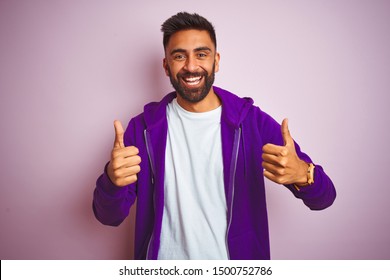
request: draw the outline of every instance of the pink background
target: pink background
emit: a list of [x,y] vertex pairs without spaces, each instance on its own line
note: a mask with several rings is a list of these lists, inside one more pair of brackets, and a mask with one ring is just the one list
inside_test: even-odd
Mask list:
[[0,259],[131,259],[134,225],[132,219],[128,219],[118,228],[103,226],[94,218],[91,208],[92,194],[96,180],[108,159],[114,136],[112,122],[116,117],[124,123],[142,110],[144,103],[159,99],[172,88],[162,69],[162,35],[158,28],[164,20],[179,11],[199,12],[213,22],[216,28],[221,60],[220,71],[216,77],[216,84],[240,95],[253,97],[257,105],[280,121],[289,116],[291,133],[313,160],[321,164],[334,181],[338,194],[335,204],[329,209],[319,212],[310,211],[284,188],[267,181],[267,196],[269,212],[272,258],[277,259],[390,259],[389,147],[390,31],[390,2],[385,0],[347,1],[304,1],[150,1],[28,1],[0,0],[0,128],[1,134],[0,157]]

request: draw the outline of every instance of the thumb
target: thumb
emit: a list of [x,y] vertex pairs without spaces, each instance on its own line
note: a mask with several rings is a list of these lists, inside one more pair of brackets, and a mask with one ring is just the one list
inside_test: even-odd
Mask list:
[[282,121],[281,130],[281,131],[284,143],[285,146],[293,144],[294,142],[291,136],[288,126],[288,119],[286,118]]
[[123,148],[125,147],[124,142],[124,130],[122,125],[120,121],[116,120],[114,122],[115,133],[115,137],[114,148]]

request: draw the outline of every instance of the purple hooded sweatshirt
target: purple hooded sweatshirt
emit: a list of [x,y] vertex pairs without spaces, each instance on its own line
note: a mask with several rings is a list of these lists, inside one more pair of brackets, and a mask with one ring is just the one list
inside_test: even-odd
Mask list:
[[[283,145],[280,125],[276,121],[253,104],[253,100],[249,98],[241,98],[225,90],[215,87],[214,90],[222,102],[221,128],[225,195],[228,208],[227,215],[228,228],[226,234],[226,242],[229,259],[270,259],[269,235],[263,171],[262,164],[262,146],[268,143]],[[147,104],[144,108],[144,112],[131,120],[125,132],[124,139],[125,146],[135,145],[139,150],[139,155],[142,159],[140,172],[136,183],[123,187],[117,187],[110,180],[106,171],[98,178],[93,199],[93,208],[96,218],[105,225],[117,226],[128,216],[130,208],[137,198],[135,238],[135,259],[158,259],[164,204],[164,183],[165,153],[168,128],[166,114],[167,105],[176,97],[176,93],[169,93],[161,101]],[[333,183],[320,166],[315,163],[314,179],[315,183],[297,190],[291,185],[286,185],[296,198],[301,199],[306,206],[313,210],[320,210],[328,207],[335,201],[336,193]],[[300,159],[310,163],[311,159],[301,151],[299,146],[295,143],[297,153]]]

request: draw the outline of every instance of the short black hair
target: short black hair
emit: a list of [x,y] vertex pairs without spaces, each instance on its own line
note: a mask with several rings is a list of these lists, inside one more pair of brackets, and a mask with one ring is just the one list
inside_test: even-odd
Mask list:
[[205,18],[195,13],[191,14],[186,12],[180,12],[175,15],[171,17],[164,22],[161,27],[161,31],[163,32],[163,44],[165,49],[168,43],[171,36],[175,33],[179,31],[192,29],[206,31],[209,33],[210,37],[216,48],[217,47],[216,36],[214,27],[211,22],[210,22]]

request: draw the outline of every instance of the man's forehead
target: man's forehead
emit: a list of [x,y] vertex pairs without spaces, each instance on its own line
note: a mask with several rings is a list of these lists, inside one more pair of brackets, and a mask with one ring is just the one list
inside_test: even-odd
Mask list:
[[204,30],[189,29],[191,30],[182,30],[175,33],[171,36],[167,45],[167,50],[178,49],[189,51],[193,51],[202,48],[208,48],[212,51],[215,47],[208,32]]

